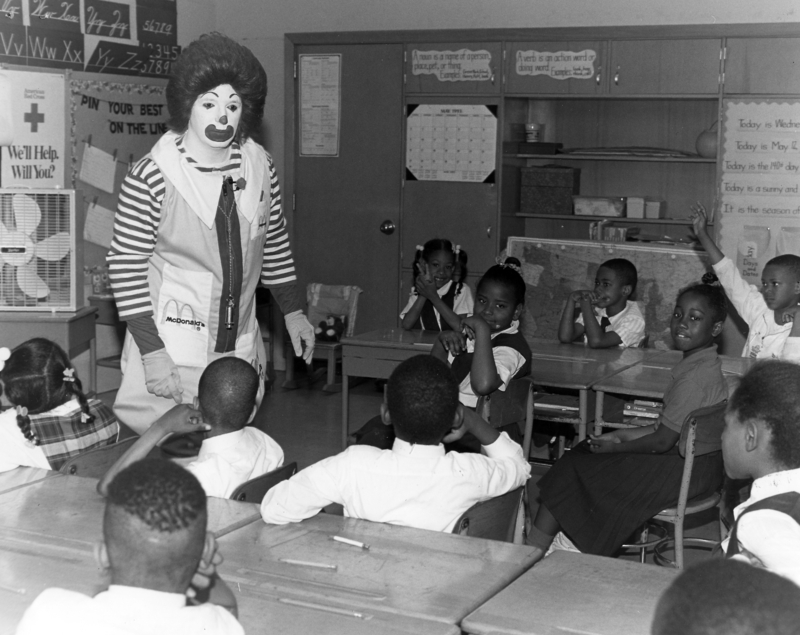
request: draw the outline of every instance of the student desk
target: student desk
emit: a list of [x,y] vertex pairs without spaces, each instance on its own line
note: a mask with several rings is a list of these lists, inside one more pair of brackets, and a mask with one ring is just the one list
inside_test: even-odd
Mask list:
[[474,635],[542,635],[578,633],[586,635],[648,635],[657,600],[680,571],[640,563],[571,552],[556,551],[538,564],[463,620],[461,627],[464,632]]
[[[576,422],[578,429],[578,439],[583,440],[586,436],[589,419],[589,389],[596,383],[627,369],[641,364],[648,356],[658,357],[663,353],[639,348],[623,348],[593,349],[581,344],[565,344],[542,340],[536,340],[531,343],[532,356],[531,375],[537,385],[549,387],[577,390],[579,394],[579,415]],[[598,406],[600,414],[603,406]]]
[[[682,358],[682,353],[678,351],[664,351],[659,354],[652,353],[640,364],[626,369],[593,384],[591,388],[597,392],[595,426],[595,434],[599,434],[604,423],[602,417],[604,394],[608,392],[659,400],[663,398],[666,389],[671,379],[671,370]],[[721,355],[722,371],[729,385],[729,391],[735,387],[736,380],[745,373],[755,363],[754,359]]]
[[[321,513],[300,523],[285,525],[252,524],[218,540],[224,560],[218,571],[233,590],[241,607],[265,597],[293,598],[315,604],[324,612],[377,616],[389,614],[430,620],[446,624],[457,624],[468,614],[509,584],[531,566],[532,548],[505,543],[366,521]],[[335,535],[369,544],[369,550],[333,541]],[[317,564],[292,564],[291,560]]]
[[[25,486],[0,493],[0,530],[4,536],[16,536],[16,540],[39,545],[62,546],[66,548],[91,549],[95,543],[102,539],[102,519],[106,501],[96,492],[97,479],[57,474],[53,477],[31,482]],[[208,501],[208,529],[218,537],[261,519],[258,505],[230,500],[210,497]]]
[[44,337],[52,340],[61,346],[70,358],[85,349],[87,343],[90,351],[89,376],[88,388],[90,392],[96,392],[96,340],[95,323],[97,307],[84,307],[75,312],[54,311],[34,312],[0,311],[0,330],[4,336],[1,345],[12,348],[34,337]]
[[47,478],[58,475],[58,473],[50,470],[30,467],[18,467],[18,468],[0,473],[0,494],[11,490],[18,489]]
[[349,430],[349,376],[356,376],[381,379],[388,378],[396,366],[407,358],[417,355],[430,353],[438,336],[438,332],[420,330],[410,331],[399,328],[377,330],[347,338],[342,339],[342,448],[346,449]]

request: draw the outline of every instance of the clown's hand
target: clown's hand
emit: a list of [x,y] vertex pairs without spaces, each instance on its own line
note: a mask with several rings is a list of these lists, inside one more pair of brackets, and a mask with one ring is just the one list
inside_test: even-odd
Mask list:
[[[311,363],[315,341],[315,336],[314,329],[308,321],[302,311],[298,310],[285,316],[285,322],[296,356],[302,357],[306,363]],[[306,345],[304,351],[301,342]]]
[[179,405],[182,401],[183,390],[178,369],[165,349],[160,349],[142,356],[147,390],[154,395],[174,400]]

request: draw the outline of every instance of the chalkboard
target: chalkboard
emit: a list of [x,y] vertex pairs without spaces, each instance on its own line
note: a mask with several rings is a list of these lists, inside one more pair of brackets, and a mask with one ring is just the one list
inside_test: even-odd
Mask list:
[[[679,289],[701,280],[703,274],[712,269],[705,251],[674,247],[545,239],[526,237],[509,237],[506,254],[518,258],[522,264],[522,273],[527,286],[525,308],[521,322],[521,330],[527,339],[540,338],[557,340],[560,315],[570,292],[580,289],[593,288],[596,271],[601,262],[614,258],[627,258],[637,267],[638,285],[633,298],[638,302],[646,323],[650,348],[669,349],[673,347],[668,327]],[[740,355],[743,339],[730,319],[723,333],[721,351],[733,355]]]
[[764,264],[774,256],[788,253],[800,255],[800,101],[734,99],[725,101],[724,106],[719,216],[716,223],[721,251],[734,260],[748,283],[759,284]]

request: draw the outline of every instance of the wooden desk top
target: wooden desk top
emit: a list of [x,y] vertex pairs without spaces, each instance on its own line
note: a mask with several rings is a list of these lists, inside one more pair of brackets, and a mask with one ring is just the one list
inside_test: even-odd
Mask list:
[[417,350],[421,353],[430,352],[440,333],[434,331],[418,330],[409,331],[401,328],[385,328],[349,337],[342,338],[341,342],[343,346],[362,347],[370,347],[377,346],[383,348]]
[[[69,546],[81,549],[89,548],[102,539],[102,519],[106,501],[96,491],[97,480],[75,476],[57,475],[19,488],[0,493],[0,504],[3,512],[0,516],[0,528],[8,534],[15,534],[36,544]],[[261,520],[258,505],[230,500],[210,497],[208,501],[208,529],[218,537],[225,535],[247,524]]]
[[0,473],[0,494],[11,490],[18,489],[47,478],[58,475],[58,472],[39,468],[27,467],[19,467],[15,469]]
[[[374,615],[387,613],[456,624],[466,615],[501,590],[530,567],[532,548],[495,541],[484,540],[347,518],[322,513],[301,523],[279,526],[260,523],[249,525],[218,541],[224,560],[218,571],[238,596],[287,595],[331,607]],[[369,551],[333,541],[334,534],[371,545]],[[315,563],[322,566],[295,565],[287,560]]]
[[24,322],[28,323],[47,322],[71,322],[82,319],[97,312],[97,308],[92,306],[88,306],[80,308],[76,311],[0,311],[0,322]]
[[476,635],[550,635],[558,633],[580,633],[586,635],[648,635],[657,600],[679,572],[675,570],[634,562],[570,552],[557,551],[538,564],[466,618],[461,625],[463,631]]

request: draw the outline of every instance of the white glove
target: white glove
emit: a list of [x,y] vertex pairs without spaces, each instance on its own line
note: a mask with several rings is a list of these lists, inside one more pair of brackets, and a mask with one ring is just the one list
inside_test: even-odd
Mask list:
[[[297,358],[302,356],[306,364],[311,363],[315,341],[315,336],[314,329],[308,321],[302,311],[298,310],[285,316],[285,323]],[[305,352],[302,347],[301,342],[305,344]]]
[[147,391],[159,397],[171,398],[178,404],[182,403],[182,396],[183,390],[178,369],[165,349],[160,349],[153,352],[143,355],[142,359],[145,375]]

